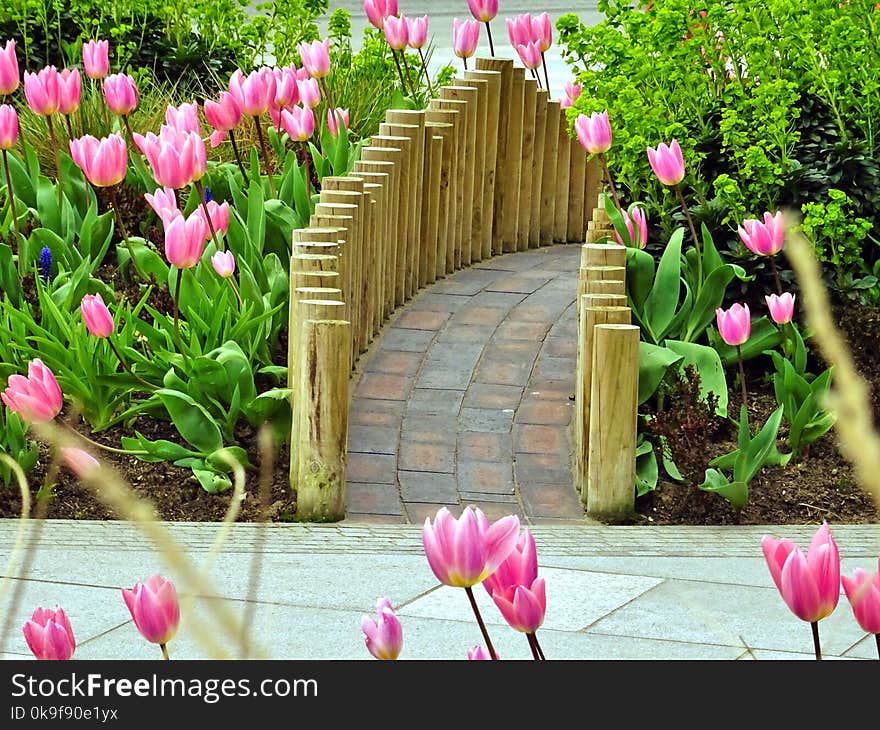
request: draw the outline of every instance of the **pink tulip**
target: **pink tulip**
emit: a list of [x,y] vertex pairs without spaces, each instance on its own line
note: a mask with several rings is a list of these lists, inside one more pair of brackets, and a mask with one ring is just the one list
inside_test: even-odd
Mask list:
[[468,0],[468,5],[474,19],[481,23],[487,23],[496,17],[498,13],[498,0]]
[[69,619],[62,608],[56,606],[55,610],[38,607],[24,624],[22,630],[29,648],[38,660],[69,660],[75,652],[76,643]]
[[385,18],[388,14],[386,11],[386,5],[385,0],[364,0],[363,4],[366,16],[371,25],[380,30],[383,28]]
[[96,469],[100,467],[98,460],[94,458],[91,454],[79,448],[73,447],[61,447],[60,450],[61,455],[67,467],[77,475],[81,479],[85,479]]
[[97,80],[105,78],[109,72],[109,42],[106,40],[89,40],[82,48],[84,68],[87,77]]
[[303,66],[305,67],[312,78],[318,79],[326,77],[330,73],[329,39],[322,41],[316,40],[311,43],[301,43],[298,47]]
[[62,114],[67,115],[71,114],[79,108],[81,97],[81,81],[78,69],[63,69],[58,76],[59,100],[58,111]]
[[304,106],[312,110],[320,104],[321,98],[320,88],[316,79],[309,78],[297,81],[300,103]]
[[291,139],[300,142],[307,140],[313,135],[315,127],[314,115],[311,109],[300,106],[296,106],[291,110],[283,110],[281,113],[281,124]]
[[105,99],[110,110],[116,114],[122,116],[128,115],[138,106],[139,100],[138,90],[134,80],[130,75],[119,73],[107,77],[103,84]]
[[128,161],[128,151],[126,142],[120,133],[115,133],[99,140],[90,135],[69,141],[71,156],[76,164],[80,167],[88,180],[97,187],[109,187],[119,184],[125,178]]
[[389,16],[384,20],[383,30],[386,41],[391,49],[397,51],[405,49],[409,42],[407,20],[405,16],[399,17]]
[[839,599],[841,582],[839,552],[827,522],[823,522],[813,537],[806,556],[793,542],[787,539],[776,540],[768,534],[763,537],[761,546],[772,577],[785,603],[799,619],[813,623],[830,615],[836,607]]
[[198,263],[203,253],[205,244],[210,235],[204,217],[194,213],[185,219],[179,211],[168,220],[165,226],[165,252],[168,262],[180,269],[192,268]]
[[480,26],[478,21],[474,20],[468,20],[462,21],[455,17],[453,29],[453,46],[454,52],[457,57],[465,59],[474,55],[479,40]]
[[722,339],[730,346],[738,347],[743,344],[749,339],[751,328],[750,314],[748,305],[742,305],[736,302],[726,311],[721,308],[716,309],[717,326]]
[[492,658],[486,649],[481,645],[477,645],[467,651],[467,656],[468,660],[491,660]]
[[856,568],[851,578],[845,576],[841,576],[842,585],[855,617],[859,625],[864,631],[874,634],[880,634],[880,562],[878,562],[878,571],[872,574],[860,568]]
[[11,411],[18,413],[25,421],[38,423],[52,421],[63,408],[63,394],[52,371],[38,358],[29,362],[27,378],[17,373],[9,376],[6,389],[0,395],[0,400],[9,407]]
[[484,580],[483,584],[510,626],[516,630],[526,633],[534,633],[543,623],[546,607],[546,596],[544,579],[537,577],[537,557],[534,539],[527,527],[518,537],[516,545],[498,569]]
[[219,96],[218,101],[208,100],[204,102],[203,109],[208,122],[216,131],[227,132],[236,127],[240,121],[242,113],[234,95],[227,91],[222,91]]
[[429,565],[440,582],[450,586],[468,588],[481,582],[494,572],[516,546],[520,520],[513,515],[502,518],[491,525],[485,515],[480,509],[468,506],[457,521],[445,506],[437,511],[433,526],[427,517],[422,530],[423,545]]
[[525,528],[518,536],[514,548],[496,570],[484,580],[483,584],[490,596],[496,590],[502,590],[510,586],[523,585],[531,585],[537,578],[538,568],[537,553],[534,538],[529,529]]
[[573,102],[569,97],[564,95],[559,101],[561,108],[569,108],[573,106]]
[[572,102],[579,98],[582,92],[582,85],[573,83],[570,81],[566,81],[564,88],[565,96]]
[[774,294],[764,297],[772,318],[775,323],[782,325],[792,321],[794,313],[795,295],[787,292],[780,295]]
[[581,146],[588,152],[592,154],[602,154],[610,149],[612,142],[612,133],[607,110],[601,113],[593,112],[590,117],[582,114],[577,117],[574,125]]
[[[229,221],[229,203],[224,201],[221,205],[214,200],[209,200],[206,204],[210,218],[210,222],[215,232],[224,234],[228,231]],[[212,238],[203,206],[198,206],[192,215],[200,216],[205,221],[206,241]]]
[[530,43],[517,45],[516,50],[523,65],[529,69],[535,69],[541,67],[542,59],[541,50],[537,44],[533,42],[528,42]]
[[12,105],[0,105],[0,150],[9,150],[16,144],[19,134],[19,122],[17,112]]
[[276,85],[273,103],[279,110],[284,108],[293,106],[299,102],[299,97],[298,80],[296,74],[296,69],[292,67],[287,67],[273,70]]
[[679,143],[674,138],[670,146],[660,142],[656,150],[647,147],[647,153],[651,167],[659,180],[662,184],[670,186],[676,185],[683,179],[685,172],[683,157]]
[[544,12],[536,18],[532,19],[532,38],[538,45],[542,53],[546,52],[552,45],[552,24],[548,12]]
[[144,198],[166,226],[175,213],[179,212],[177,205],[175,191],[171,188],[166,187],[157,189],[153,194],[145,194]]
[[519,45],[523,45],[534,41],[532,19],[530,14],[521,14],[512,19],[510,18],[506,19],[506,24],[511,45],[515,48]]
[[336,108],[334,114],[334,110],[328,110],[328,114],[327,118],[328,128],[332,136],[336,137],[339,133],[339,119],[341,118],[343,125],[347,130],[349,127],[349,109]]
[[134,140],[149,162],[155,179],[160,186],[177,189],[184,187],[191,182],[199,180],[205,174],[207,162],[205,145],[199,134],[191,131],[179,131],[167,125],[162,125],[158,136],[150,132],[145,136],[135,133]]
[[385,597],[377,600],[377,621],[366,615],[362,616],[361,627],[364,634],[366,646],[371,655],[380,660],[396,660],[400,653],[403,643],[403,636],[401,624],[394,611],[389,599]]
[[[644,249],[646,245],[648,233],[646,215],[643,209],[637,206],[633,208],[632,214],[625,210],[620,211],[627,229],[629,233],[630,245],[638,245],[639,249]],[[620,235],[615,231],[615,238],[620,245],[625,245]]]
[[35,114],[39,115],[48,116],[58,111],[60,104],[60,97],[59,74],[55,66],[48,66],[36,73],[24,71],[24,87],[27,103]]
[[178,107],[169,104],[166,109],[165,116],[166,124],[176,130],[182,132],[193,132],[199,135],[201,134],[201,126],[198,114],[198,103],[194,101],[190,103],[183,103]]
[[235,270],[235,259],[231,251],[217,251],[212,255],[211,260],[212,265],[216,273],[223,278],[227,278],[232,276]]
[[268,75],[260,71],[253,71],[246,76],[237,68],[232,74],[229,81],[229,91],[235,100],[242,114],[250,116],[258,116],[267,112],[275,94],[274,83],[274,76],[271,71]]
[[0,51],[0,96],[6,96],[15,92],[20,84],[19,68],[15,49],[16,45],[15,40],[7,40],[4,47]]
[[98,338],[105,338],[110,336],[115,330],[115,326],[112,315],[103,300],[100,294],[86,295],[82,299],[80,307],[83,320],[89,333]]
[[138,630],[147,641],[164,646],[177,632],[180,617],[178,600],[173,582],[168,581],[155,574],[144,583],[136,583],[132,590],[122,589],[122,595]]
[[741,239],[748,249],[758,255],[774,255],[783,249],[785,235],[784,224],[782,212],[778,211],[775,215],[765,212],[763,216],[763,221],[756,219],[750,219],[744,220],[742,226],[737,227],[738,233]]
[[427,43],[428,19],[428,15],[423,16],[406,20],[409,46],[414,49],[420,49]]

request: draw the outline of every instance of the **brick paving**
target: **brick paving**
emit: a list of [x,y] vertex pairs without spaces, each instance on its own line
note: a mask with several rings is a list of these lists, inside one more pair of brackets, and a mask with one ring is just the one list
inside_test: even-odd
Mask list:
[[445,505],[457,514],[467,504],[477,505],[492,519],[512,512],[529,524],[575,524],[587,521],[572,482],[570,428],[576,364],[576,312],[574,307],[580,249],[577,245],[561,245],[497,257],[455,273],[426,288],[393,315],[380,336],[360,361],[356,372],[349,433],[348,521],[376,523],[419,523]]

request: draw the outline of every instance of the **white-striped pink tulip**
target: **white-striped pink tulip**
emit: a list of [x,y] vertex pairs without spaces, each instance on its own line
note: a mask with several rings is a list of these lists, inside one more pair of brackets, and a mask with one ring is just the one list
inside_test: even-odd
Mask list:
[[24,71],[24,89],[27,102],[32,111],[37,115],[48,116],[59,111],[60,99],[59,74],[55,66],[48,66],[35,73]]
[[201,135],[201,126],[198,113],[198,103],[194,101],[190,103],[183,103],[176,107],[170,104],[166,109],[165,116],[166,124],[176,130],[183,132],[192,132]]
[[423,48],[427,41],[428,23],[428,15],[419,17],[406,19],[408,38],[408,46],[414,49],[418,49]]
[[105,77],[103,85],[105,99],[109,108],[116,114],[122,116],[128,115],[138,106],[139,100],[138,90],[135,81],[130,75],[119,73]]
[[772,318],[776,324],[782,325],[792,321],[794,315],[795,295],[789,292],[780,295],[774,294],[764,297]]
[[212,266],[217,274],[223,278],[228,278],[233,275],[236,267],[234,256],[231,251],[217,251],[212,255],[211,260]]
[[275,94],[274,83],[274,76],[269,68],[269,75],[257,70],[251,72],[246,76],[237,68],[232,74],[229,81],[229,91],[235,99],[242,114],[250,116],[258,116],[267,112]]
[[146,640],[155,644],[164,645],[173,638],[177,631],[180,618],[179,605],[175,588],[172,582],[155,574],[144,583],[136,583],[132,590],[122,589],[122,594],[137,629]]
[[178,189],[202,178],[206,172],[207,156],[205,145],[199,134],[191,131],[181,131],[167,125],[162,125],[159,136],[149,131],[145,137],[135,132],[134,140],[148,160],[155,179],[160,186]]
[[757,255],[768,256],[774,255],[783,249],[785,234],[783,215],[779,210],[775,215],[765,211],[763,220],[755,219],[744,220],[742,225],[737,230],[741,239],[748,249]]
[[612,140],[612,133],[607,110],[600,113],[594,112],[588,117],[583,114],[579,115],[574,124],[576,133],[581,146],[590,154],[602,154],[611,148]]
[[389,16],[385,19],[383,30],[386,41],[391,49],[397,51],[403,50],[407,47],[409,42],[407,20],[405,16],[399,17]]
[[852,577],[841,576],[841,581],[846,595],[859,626],[868,633],[880,634],[880,561],[878,561],[878,572],[870,573],[861,568],[855,568]]
[[516,50],[521,61],[526,68],[531,69],[536,69],[540,67],[542,63],[542,58],[541,51],[538,45],[532,41],[528,43],[517,45]]
[[5,45],[0,49],[0,96],[6,96],[12,94],[18,89],[20,82],[19,68],[16,53],[16,42],[10,39],[6,41]]
[[546,610],[546,591],[544,579],[537,577],[537,557],[534,539],[527,527],[519,536],[515,546],[503,563],[483,581],[483,585],[510,626],[516,630],[525,633],[534,633],[543,623]]
[[96,80],[105,78],[109,72],[109,42],[106,40],[91,40],[83,44],[82,50],[85,73],[87,77]]
[[165,226],[165,241],[164,248],[166,257],[170,263],[180,269],[192,268],[198,263],[204,251],[205,244],[210,234],[204,217],[194,213],[186,218],[179,211],[168,220]]
[[52,421],[60,412],[63,406],[63,396],[54,374],[40,359],[36,358],[28,363],[28,377],[17,374],[10,375],[7,382],[7,387],[0,395],[0,400],[9,407],[11,411],[18,413],[25,421],[40,423]]
[[312,110],[320,104],[321,100],[321,93],[317,80],[309,77],[308,79],[298,80],[298,91],[300,99],[300,103],[304,106]]
[[107,338],[115,331],[115,325],[112,315],[103,300],[100,293],[92,295],[85,295],[81,302],[80,309],[83,320],[89,333],[98,338]]
[[539,47],[542,53],[546,52],[552,45],[552,25],[550,17],[547,12],[543,12],[536,18],[532,18],[532,39]]
[[498,0],[468,0],[468,5],[474,19],[481,23],[486,23],[497,17],[499,6]]
[[455,17],[453,28],[453,49],[456,56],[465,59],[472,57],[476,51],[479,39],[480,25],[477,20],[461,20]]
[[683,156],[679,143],[674,138],[669,146],[661,142],[656,149],[647,148],[647,153],[651,167],[660,182],[665,185],[670,186],[676,185],[684,178],[685,170]]
[[298,47],[303,66],[312,78],[318,79],[326,77],[330,72],[329,39],[323,41],[315,40],[310,43],[301,43]]
[[167,225],[168,221],[172,218],[175,213],[179,213],[174,189],[167,187],[159,188],[152,194],[146,193],[144,197],[150,206],[163,222],[163,225]]
[[481,645],[477,645],[467,650],[467,656],[468,660],[492,660],[492,658],[486,649]]
[[365,637],[365,644],[371,655],[380,660],[394,660],[398,658],[403,646],[403,635],[401,623],[395,613],[390,601],[386,596],[377,600],[377,619],[373,620],[367,615],[362,616],[361,627]]
[[9,150],[16,144],[19,134],[19,121],[17,113],[13,106],[4,104],[0,106],[0,150]]
[[64,69],[58,75],[59,101],[58,108],[58,112],[65,115],[69,115],[76,111],[80,106],[81,94],[81,79],[78,69]]
[[221,234],[226,234],[229,226],[229,213],[230,215],[229,203],[225,201],[220,205],[214,200],[208,200],[205,205],[208,210],[208,216],[205,214],[204,207],[200,206],[196,208],[192,215],[200,216],[205,222],[206,240],[210,240],[211,236],[210,228],[208,225],[208,217],[209,215],[211,225],[216,233]]
[[340,119],[345,128],[349,129],[349,110],[340,108],[337,107],[335,110],[328,110],[327,122],[328,124],[328,129],[332,136],[337,137],[340,131],[339,127]]
[[281,112],[281,125],[287,133],[291,140],[302,142],[311,138],[315,130],[315,124],[314,115],[311,109],[307,107],[296,106],[289,110],[286,109]]
[[727,310],[720,308],[716,309],[717,327],[724,342],[733,347],[738,347],[748,341],[751,331],[751,321],[749,308],[747,304],[743,305],[735,303]]
[[114,133],[100,140],[90,135],[77,139],[70,139],[69,144],[72,159],[83,172],[87,179],[97,187],[108,187],[116,185],[124,180],[126,173],[128,161],[128,151],[126,142],[120,133]]
[[[647,243],[648,233],[646,215],[644,211],[641,207],[637,206],[633,208],[631,213],[625,210],[620,211],[623,220],[629,234],[630,245],[637,246],[641,249],[644,249]],[[614,233],[615,238],[619,244],[624,245],[624,241],[616,230]]]
[[70,660],[75,652],[76,643],[69,619],[64,611],[59,605],[54,610],[38,607],[33,613],[30,619],[26,621],[22,628],[25,639],[31,651],[38,660]]

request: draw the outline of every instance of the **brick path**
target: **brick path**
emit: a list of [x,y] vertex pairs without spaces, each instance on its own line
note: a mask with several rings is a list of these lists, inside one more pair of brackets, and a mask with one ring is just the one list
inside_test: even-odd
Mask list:
[[348,478],[348,520],[421,523],[444,504],[456,512],[470,503],[478,506],[492,519],[513,512],[528,523],[583,522],[586,518],[572,483],[570,428],[576,352],[576,312],[574,307],[580,246],[562,245],[496,257],[454,274],[423,290],[392,317],[379,339],[359,363],[350,416]]

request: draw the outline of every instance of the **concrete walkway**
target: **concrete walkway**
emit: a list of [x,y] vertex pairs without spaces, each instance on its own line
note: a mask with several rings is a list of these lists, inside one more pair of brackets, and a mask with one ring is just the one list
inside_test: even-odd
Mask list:
[[362,357],[350,412],[348,479],[349,517],[363,521],[421,523],[443,505],[455,508],[475,503],[492,519],[514,513],[527,523],[584,522],[584,511],[573,487],[569,425],[572,417],[577,335],[575,302],[580,246],[560,245],[496,257],[455,273],[426,288],[394,314],[372,349]]
[[[807,545],[815,527],[628,527],[540,525],[534,528],[541,574],[546,579],[548,604],[545,622],[538,635],[548,659],[811,659],[812,643],[809,626],[791,615],[774,587],[760,549],[760,537],[767,532]],[[361,614],[374,614],[376,597],[389,596],[401,618],[404,635],[403,659],[465,659],[468,648],[482,642],[463,590],[439,586],[427,565],[418,526],[353,524],[346,522],[335,525],[236,525],[208,571],[213,598],[199,598],[185,612],[178,636],[168,644],[172,658],[212,658],[218,656],[195,641],[197,627],[207,628],[230,658],[242,656],[236,643],[224,637],[211,609],[220,605],[251,627],[248,635],[261,656],[283,659],[370,659],[360,629]],[[68,613],[78,642],[76,658],[158,658],[160,652],[137,634],[119,591],[159,571],[186,591],[182,578],[163,563],[153,546],[135,527],[121,522],[46,522],[25,579],[6,583],[0,603],[0,627],[8,617],[11,628],[0,649],[0,659],[23,659],[30,656],[20,628],[35,607],[62,605]],[[834,613],[819,624],[826,658],[877,659],[875,641],[860,629],[844,596]],[[880,549],[880,526],[833,526],[847,575],[857,566],[875,570]],[[526,638],[508,628],[481,586],[474,591],[501,659],[530,659]],[[219,526],[175,523],[165,527],[195,564],[204,567]],[[14,543],[17,520],[0,520],[0,565],[4,565]],[[254,554],[262,555],[256,590],[249,590]],[[20,589],[19,601],[11,607],[12,587]]]

